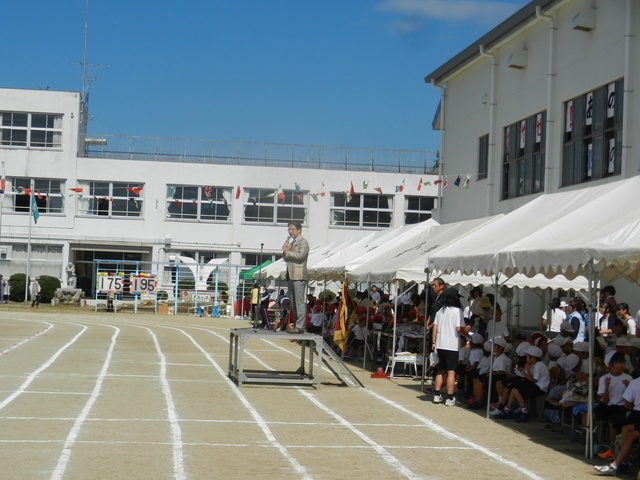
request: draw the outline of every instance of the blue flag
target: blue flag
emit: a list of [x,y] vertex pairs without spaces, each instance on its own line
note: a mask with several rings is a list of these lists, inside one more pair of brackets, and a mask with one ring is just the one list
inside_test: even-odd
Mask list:
[[33,197],[32,198],[32,206],[31,210],[35,224],[36,222],[36,225],[39,217],[39,212],[35,196]]

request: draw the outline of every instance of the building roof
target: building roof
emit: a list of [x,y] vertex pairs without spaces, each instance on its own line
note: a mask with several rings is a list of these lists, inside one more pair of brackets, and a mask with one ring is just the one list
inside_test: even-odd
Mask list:
[[529,3],[472,44],[470,45],[437,69],[425,77],[425,83],[431,83],[432,79],[437,83],[442,83],[443,79],[445,78],[480,55],[479,48],[481,44],[487,49],[504,39],[527,23],[536,18],[536,7],[540,6],[544,14],[546,8],[559,3],[564,0],[534,0]]

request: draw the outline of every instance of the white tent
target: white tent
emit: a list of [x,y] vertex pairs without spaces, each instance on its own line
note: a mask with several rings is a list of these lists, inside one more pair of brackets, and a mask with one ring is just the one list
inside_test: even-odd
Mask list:
[[[640,176],[579,190],[544,195],[503,217],[500,224],[495,223],[505,234],[498,237],[494,243],[487,243],[494,233],[484,230],[479,233],[483,243],[473,246],[465,239],[451,244],[430,257],[429,262],[432,267],[454,272],[469,273],[477,271],[497,277],[502,273],[509,275],[519,273],[529,276],[540,274],[550,277],[562,274],[570,279],[581,274],[589,278],[589,297],[594,298],[601,278],[612,279],[620,276],[637,282],[640,275],[640,222],[636,208],[640,197]],[[593,433],[590,427],[586,451],[587,456],[592,457]],[[593,383],[592,361],[589,365],[589,384],[591,389]],[[594,321],[589,321],[590,339],[594,337]],[[593,396],[589,394],[588,411],[591,418]],[[593,355],[593,342],[591,342],[591,358]]]
[[[262,269],[262,277],[269,279],[286,278],[286,263],[282,258]],[[327,246],[318,245],[311,248],[308,259],[308,263],[311,261],[318,261],[314,259],[320,259],[344,243],[345,242],[335,242]],[[259,272],[255,272],[253,276],[254,278],[258,278]]]

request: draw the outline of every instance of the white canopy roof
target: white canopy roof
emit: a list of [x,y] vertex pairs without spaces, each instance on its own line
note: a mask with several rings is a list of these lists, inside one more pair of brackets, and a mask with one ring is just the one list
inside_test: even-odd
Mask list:
[[429,258],[429,267],[433,270],[471,274],[493,275],[501,271],[508,276],[516,273],[522,273],[530,277],[540,273],[548,277],[562,274],[571,279],[579,275],[588,276],[589,272],[587,265],[591,262],[608,279],[624,276],[637,281],[640,261],[640,219],[636,209],[640,198],[640,177],[633,178],[582,189],[542,195],[516,210],[477,230],[473,236],[467,236],[433,253]]

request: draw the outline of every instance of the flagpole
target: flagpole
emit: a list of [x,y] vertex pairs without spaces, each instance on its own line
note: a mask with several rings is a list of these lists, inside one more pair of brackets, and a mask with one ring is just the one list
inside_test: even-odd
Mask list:
[[27,263],[25,289],[25,303],[29,302],[28,301],[28,294],[30,282],[31,268],[30,270],[31,250],[31,229],[32,225],[33,205],[34,180],[32,178],[30,181],[29,206],[29,216],[28,232],[27,253]]

